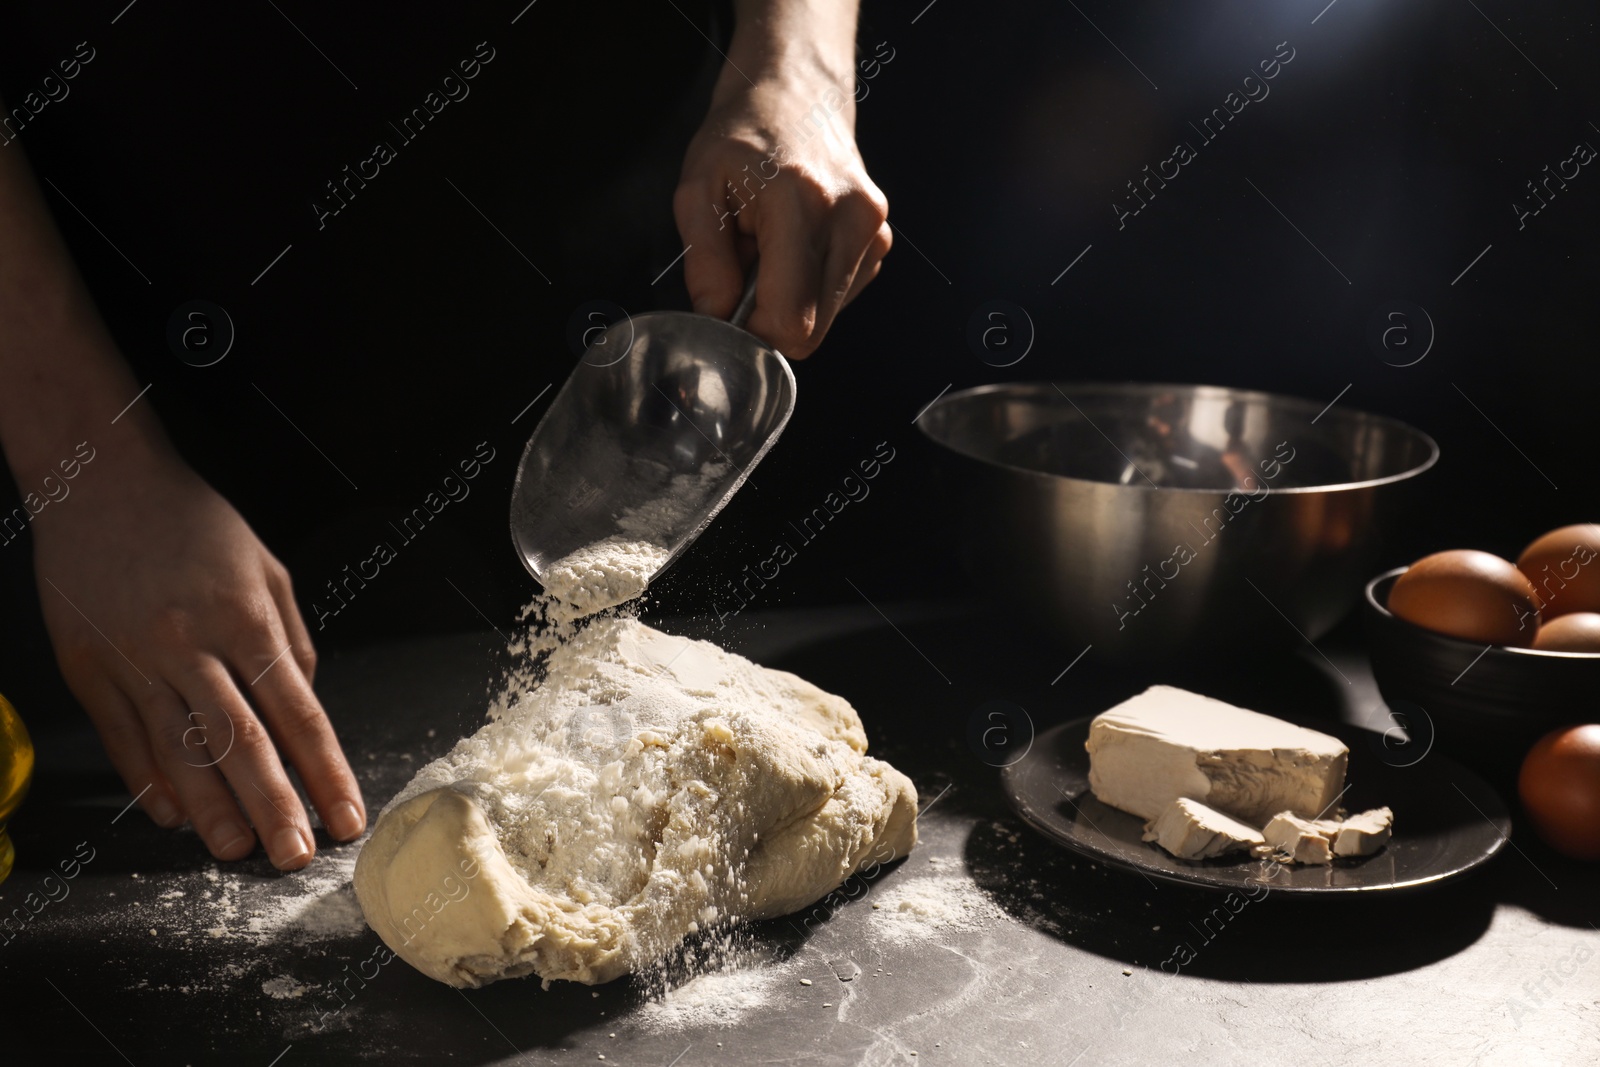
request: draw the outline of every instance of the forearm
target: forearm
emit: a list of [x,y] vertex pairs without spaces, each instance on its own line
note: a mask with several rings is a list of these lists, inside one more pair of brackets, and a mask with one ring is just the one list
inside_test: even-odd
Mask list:
[[720,74],[716,94],[750,89],[749,81],[772,85],[776,92],[803,85],[809,91],[837,89],[845,99],[836,109],[831,99],[823,105],[854,130],[855,41],[859,0],[735,0],[735,28],[728,54],[730,64]]
[[753,243],[762,263],[754,307],[746,327],[792,359],[803,359],[817,348],[836,316],[876,275],[892,243],[885,196],[868,175],[855,137],[857,0],[734,0],[736,25],[705,121],[689,145],[673,206],[685,247],[685,281],[696,311],[721,318],[731,313],[743,288]]
[[140,404],[111,425],[140,389],[105,328],[44,203],[19,144],[0,149],[0,447],[25,492],[72,455],[77,444],[87,440],[97,450],[112,437],[121,452],[149,452],[165,448],[163,436],[150,408]]

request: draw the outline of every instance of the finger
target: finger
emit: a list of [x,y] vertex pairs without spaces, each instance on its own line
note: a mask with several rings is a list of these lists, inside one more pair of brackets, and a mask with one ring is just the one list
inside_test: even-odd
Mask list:
[[868,250],[866,241],[847,239],[836,240],[830,245],[823,272],[824,286],[819,299],[817,321],[813,334],[813,343],[819,346],[826,337],[838,313],[843,307]]
[[191,711],[179,694],[164,682],[160,681],[128,695],[138,710],[158,766],[175,789],[191,823],[216,859],[239,860],[254,850],[255,838],[237,803],[213,765],[214,757],[208,749],[206,716],[190,717]]
[[857,242],[838,242],[830,245],[823,270],[823,284],[819,294],[816,321],[811,338],[814,348],[819,347],[826,337],[850,289],[866,251],[865,246]]
[[854,286],[854,280],[863,264],[871,267],[868,257],[877,243],[879,233],[886,225],[886,206],[881,195],[862,189],[856,189],[842,198],[835,206],[829,225],[829,248],[823,271],[823,284],[813,342],[817,346],[824,340],[838,312],[844,305]]
[[292,583],[289,572],[274,560],[267,567],[267,583],[291,648],[291,654],[308,682],[313,681],[317,663],[317,656],[313,642],[294,597]]
[[[366,814],[358,783],[346,760],[326,713],[296,664],[285,659],[248,686],[249,695],[282,751],[295,768],[326,828],[337,840],[352,840],[360,836],[366,825]],[[236,664],[254,657],[242,656],[235,659]]]
[[815,349],[813,333],[817,324],[818,302],[822,284],[822,257],[818,245],[821,238],[816,213],[797,189],[752,204],[752,209],[761,208],[755,223],[761,265],[757,288],[757,299],[746,327],[791,359],[803,359]]
[[156,824],[168,829],[177,828],[184,820],[184,813],[175,790],[157,764],[144,726],[135,707],[110,679],[105,679],[88,693],[80,693],[77,685],[72,686],[94,723],[113,766],[143,809]]
[[[299,869],[309,863],[315,851],[308,816],[281,763],[269,732],[248,704],[223,662],[208,656],[186,678],[182,696],[205,723],[207,744],[219,769],[245,808],[274,865],[285,870]],[[287,658],[275,670],[289,665]]]
[[880,272],[882,261],[892,247],[893,241],[892,231],[886,220],[873,238],[864,256],[843,302],[847,307]]
[[729,205],[724,188],[715,182],[696,180],[680,185],[674,197],[674,212],[679,232],[688,251],[683,256],[685,282],[694,311],[723,319],[732,314],[742,292],[744,274],[738,254],[736,240],[738,233],[737,217],[733,212],[737,204]]
[[844,303],[847,308],[865,286],[877,277],[881,269],[881,261],[873,264],[870,270],[864,268],[858,271],[853,283],[851,291],[846,297]]

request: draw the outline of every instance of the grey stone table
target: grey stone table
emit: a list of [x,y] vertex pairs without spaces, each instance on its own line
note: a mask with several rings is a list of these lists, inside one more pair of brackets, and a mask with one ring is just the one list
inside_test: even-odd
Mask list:
[[[954,606],[770,613],[709,634],[703,622],[659,621],[665,630],[704,635],[847,696],[866,720],[874,751],[908,772],[922,793],[921,842],[910,859],[848,884],[804,914],[743,929],[716,972],[662,1000],[662,978],[544,989],[532,978],[461,993],[422,977],[398,959],[384,965],[376,937],[360,925],[346,881],[357,847],[328,844],[308,870],[282,876],[260,858],[218,866],[189,832],[163,833],[132,809],[79,716],[33,716],[42,759],[35,791],[14,824],[19,866],[0,890],[0,916],[22,906],[31,918],[0,933],[0,1045],[6,1061],[249,1065],[369,1062],[678,1065],[766,1063],[849,1064],[1256,1064],[1271,1056],[1308,1064],[1592,1064],[1600,1062],[1600,870],[1556,857],[1518,821],[1512,844],[1478,873],[1432,890],[1349,899],[1264,899],[1228,909],[1219,896],[1094,865],[1058,849],[1011,816],[983,750],[968,740],[974,710],[996,698],[1022,706],[1036,729],[1094,712],[1156,680],[1188,685],[1255,708],[1363,720],[1380,706],[1354,632],[1334,635],[1316,651],[1195,673],[1115,670],[1006,632],[1003,620]],[[492,633],[422,639],[328,657],[318,684],[375,811],[417,768],[479,722],[502,642]]]

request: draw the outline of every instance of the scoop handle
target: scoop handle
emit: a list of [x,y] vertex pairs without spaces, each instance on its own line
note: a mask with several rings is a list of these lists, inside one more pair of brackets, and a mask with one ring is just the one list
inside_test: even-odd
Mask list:
[[737,328],[743,328],[753,308],[756,297],[757,272],[759,265],[758,261],[753,261],[749,269],[745,287],[738,303],[728,321]]

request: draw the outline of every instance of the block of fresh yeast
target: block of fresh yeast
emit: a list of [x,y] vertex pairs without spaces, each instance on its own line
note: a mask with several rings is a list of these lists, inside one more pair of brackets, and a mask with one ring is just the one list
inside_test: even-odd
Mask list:
[[1343,791],[1349,748],[1337,738],[1175,687],[1156,685],[1095,717],[1091,724],[1086,745],[1090,760],[1089,786],[1100,801],[1148,820],[1156,820],[1180,798],[1189,798],[1257,828],[1285,810],[1313,819],[1328,813]]

